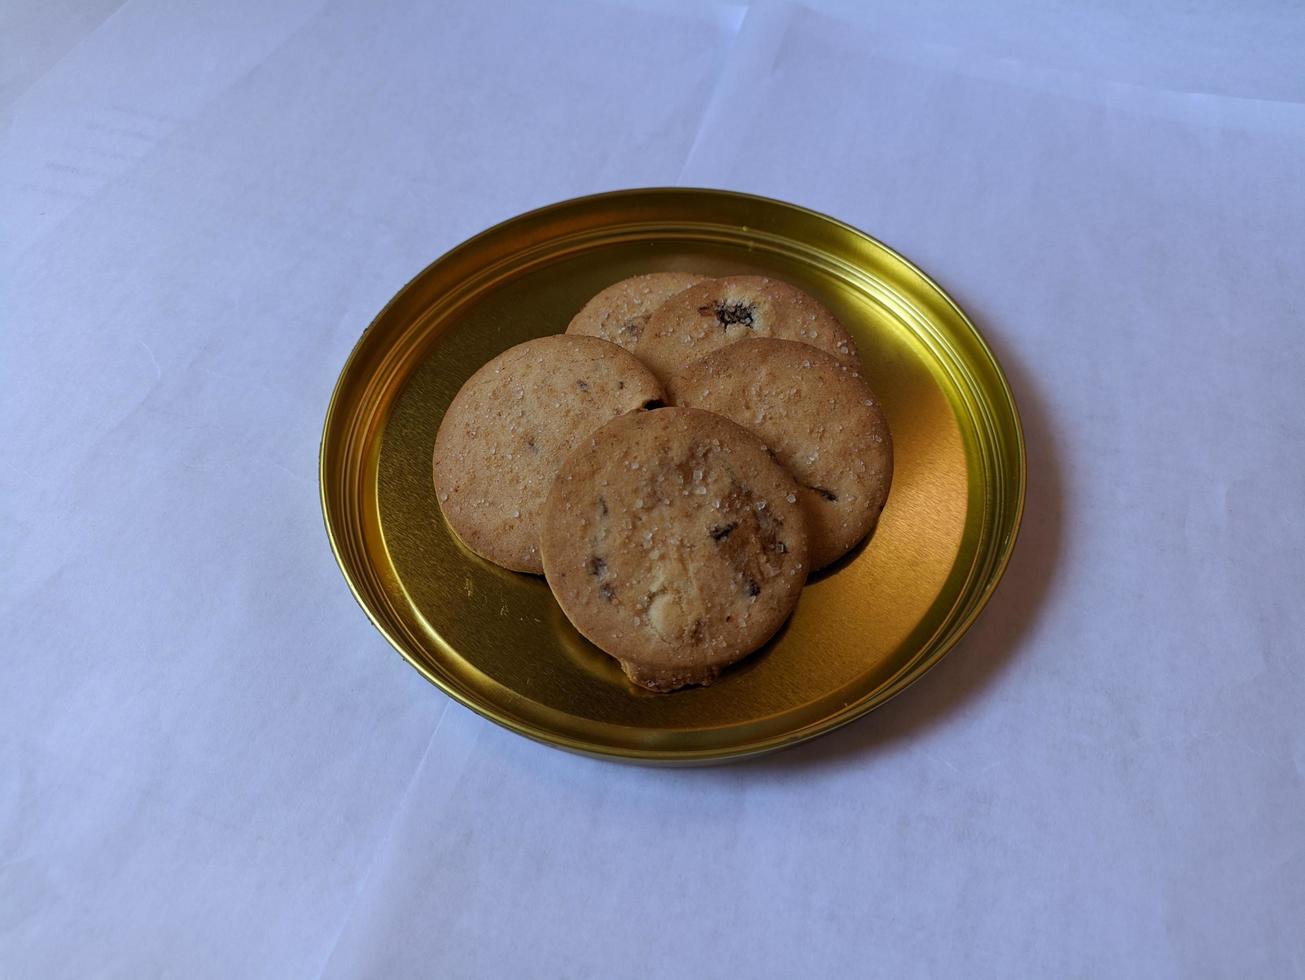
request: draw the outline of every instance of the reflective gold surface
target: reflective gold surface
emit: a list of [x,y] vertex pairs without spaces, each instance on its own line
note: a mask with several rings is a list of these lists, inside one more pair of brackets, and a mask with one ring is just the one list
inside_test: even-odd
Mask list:
[[[973,326],[937,286],[889,248],[835,220],[780,202],[718,191],[658,189],[619,192],[565,202],[502,223],[447,254],[405,286],[367,329],[343,370],[328,412],[321,450],[321,493],[328,534],[345,576],[366,613],[407,660],[446,692],[493,720],[528,736],[576,751],[646,762],[691,763],[760,753],[820,734],[882,703],[921,675],[957,641],[997,585],[1017,533],[1026,481],[1019,419],[1005,378]],[[540,578],[507,572],[476,557],[457,544],[440,517],[431,480],[430,453],[443,412],[464,380],[494,355],[526,339],[560,331],[593,292],[627,275],[669,269],[775,275],[808,290],[829,305],[857,338],[866,375],[886,411],[895,447],[894,483],[877,531],[865,546],[810,582],[791,621],[770,644],[712,685],[659,696],[628,684],[613,661],[573,631]]]

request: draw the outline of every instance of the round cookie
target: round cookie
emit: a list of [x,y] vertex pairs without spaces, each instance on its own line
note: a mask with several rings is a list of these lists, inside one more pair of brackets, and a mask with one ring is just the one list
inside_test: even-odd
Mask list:
[[635,684],[661,691],[713,681],[723,668],[762,646],[791,614],[807,575],[807,538],[796,485],[752,433],[719,415],[692,409],[667,408],[622,416],[599,429],[564,462],[545,502],[541,545],[545,575],[564,613],[580,632],[619,662]]
[[679,292],[704,280],[704,276],[692,273],[662,272],[630,277],[605,288],[589,300],[569,324],[565,333],[595,336],[621,346],[632,352],[649,317],[662,302]]
[[693,363],[667,384],[672,403],[722,413],[755,433],[798,482],[810,541],[811,569],[819,569],[843,556],[874,527],[888,495],[892,474],[892,442],[886,421],[872,392],[857,370],[806,344],[776,339],[743,340]]
[[664,381],[684,365],[731,344],[750,337],[771,337],[804,342],[820,349],[856,368],[859,358],[851,336],[829,310],[808,294],[780,280],[752,275],[708,280],[681,291],[657,307],[644,328],[633,352]]
[[512,347],[482,367],[462,386],[445,413],[435,440],[432,472],[439,505],[450,527],[471,550],[491,561],[514,570],[539,574],[544,570],[539,555],[540,513],[544,498],[562,459],[602,424],[619,415],[663,399],[663,389],[655,377],[629,353],[615,345],[593,337],[557,335],[540,338]]

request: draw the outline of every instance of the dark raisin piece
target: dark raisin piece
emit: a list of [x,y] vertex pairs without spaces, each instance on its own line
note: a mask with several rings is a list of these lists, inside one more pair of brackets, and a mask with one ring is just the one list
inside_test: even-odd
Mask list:
[[589,390],[589,385],[587,381],[582,379],[576,381],[577,388],[582,391],[586,391]]
[[783,541],[777,540],[774,545],[774,550],[780,554],[785,554],[788,550],[785,542]]
[[618,380],[618,390],[622,390],[625,386],[625,382],[622,380]]
[[591,575],[600,578],[605,575],[607,565],[604,559],[595,555],[588,561],[588,568]]
[[602,516],[608,516],[609,510],[604,497],[600,495],[597,499],[597,502]]
[[755,326],[755,307],[750,304],[740,302],[731,304],[717,303],[715,309],[715,316],[722,329],[734,324],[740,324],[750,327]]
[[737,522],[731,522],[727,524],[713,526],[709,531],[710,536],[714,541],[718,542],[722,541],[730,535],[737,527]]
[[600,587],[599,592],[606,601],[611,602],[613,601],[615,594],[613,590],[609,584],[603,583]]
[[755,597],[759,595],[761,591],[761,587],[755,580],[749,579],[746,587],[747,595],[751,597]]

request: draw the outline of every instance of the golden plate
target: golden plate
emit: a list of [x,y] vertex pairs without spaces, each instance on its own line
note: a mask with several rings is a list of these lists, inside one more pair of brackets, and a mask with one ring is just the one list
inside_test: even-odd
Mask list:
[[[321,498],[330,542],[353,593],[379,630],[419,672],[455,699],[516,732],[572,751],[641,762],[693,763],[762,753],[819,735],[880,705],[918,678],[951,648],[983,607],[1004,571],[1019,526],[1025,486],[1024,448],[1018,413],[1002,371],[972,323],[935,283],[887,246],[832,218],[774,200],[711,190],[651,189],[616,192],[563,202],[504,222],[459,246],[422,271],[376,316],[345,364],[328,410],[320,453]],[[812,292],[831,308],[858,339],[866,376],[885,409],[896,449],[893,488],[876,532],[866,545],[810,583],[789,623],[772,642],[709,687],[658,695],[630,686],[615,663],[571,628],[542,579],[503,570],[465,551],[442,522],[432,486],[431,450],[443,413],[462,383],[492,356],[527,339],[564,330],[572,315],[599,289],[626,276],[660,269],[778,276]]]

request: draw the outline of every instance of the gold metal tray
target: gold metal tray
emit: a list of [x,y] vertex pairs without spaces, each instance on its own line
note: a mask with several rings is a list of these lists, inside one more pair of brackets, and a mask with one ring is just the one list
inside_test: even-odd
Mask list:
[[[422,271],[375,317],[343,368],[327,413],[320,454],[321,495],[327,532],[343,573],[363,609],[395,648],[432,683],[477,712],[521,734],[573,751],[640,762],[691,763],[740,757],[780,748],[831,730],[885,702],[921,676],[952,647],[982,609],[1005,569],[1019,525],[1026,482],[1021,423],[1008,385],[990,350],[961,310],[923,273],[883,244],[831,218],[783,202],[712,190],[652,189],[616,192],[568,201],[511,219],[462,244]],[[571,316],[598,289],[631,274],[668,269],[778,276],[822,298],[856,336],[867,378],[885,408],[895,444],[895,480],[878,528],[868,543],[808,585],[792,618],[772,642],[709,687],[658,695],[630,686],[617,665],[570,627],[542,578],[507,572],[472,555],[451,535],[440,515],[431,480],[431,448],[444,411],[463,382],[490,357],[527,339],[564,330]]]

